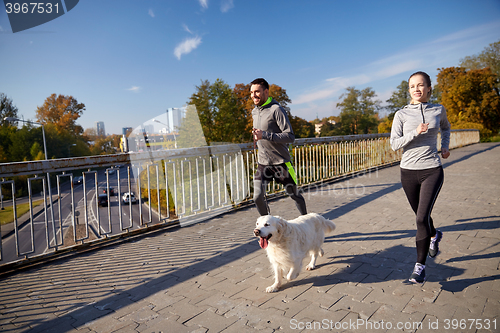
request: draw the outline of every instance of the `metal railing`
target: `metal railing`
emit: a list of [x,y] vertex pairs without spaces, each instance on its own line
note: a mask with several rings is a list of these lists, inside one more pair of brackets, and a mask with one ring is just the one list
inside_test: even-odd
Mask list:
[[[253,175],[257,168],[253,144],[230,144],[206,147],[111,155],[0,164],[2,207],[12,210],[11,222],[1,225],[2,238],[0,244],[0,269],[17,266],[69,251],[168,226],[191,224],[251,202],[253,197]],[[388,133],[334,137],[297,139],[290,148],[299,185],[304,190],[311,185],[398,162],[401,157],[401,151],[394,152],[390,147]],[[479,142],[479,130],[456,130],[451,133],[451,149]],[[6,199],[10,193],[17,193],[16,184],[27,183],[27,195],[24,199],[18,198]],[[138,204],[127,203],[121,195],[126,192],[135,192]],[[47,195],[47,175],[56,180],[52,198]],[[268,188],[268,195],[281,195],[283,188],[271,183]],[[23,204],[29,207],[29,211],[20,217],[17,212]],[[37,195],[40,204],[36,206]],[[108,205],[101,205],[103,199]],[[82,177],[80,184],[77,175]]]

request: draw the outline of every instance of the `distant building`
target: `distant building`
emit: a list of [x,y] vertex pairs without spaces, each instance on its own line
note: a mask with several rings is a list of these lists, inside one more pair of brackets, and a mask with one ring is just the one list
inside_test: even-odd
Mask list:
[[183,115],[185,112],[185,110],[180,108],[168,108],[166,111],[167,121],[166,126],[167,124],[166,133],[168,133],[177,132],[180,126]]
[[122,135],[127,136],[133,131],[133,128],[131,127],[125,127],[123,128],[122,129]]
[[96,121],[95,123],[95,127],[96,135],[99,136],[106,136],[105,127],[104,122],[100,121]]
[[[319,124],[315,124],[315,132],[319,134],[318,135],[321,133],[321,129],[324,124],[325,123],[317,123]],[[334,125],[337,123],[333,120],[328,120],[328,124],[329,123],[333,125]]]
[[148,134],[153,134],[154,132],[154,125],[144,125],[144,132]]

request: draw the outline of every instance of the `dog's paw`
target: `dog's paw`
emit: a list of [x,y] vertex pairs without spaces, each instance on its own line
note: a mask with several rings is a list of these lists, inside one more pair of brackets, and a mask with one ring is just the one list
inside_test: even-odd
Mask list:
[[309,264],[306,266],[306,270],[311,271],[309,270],[314,270],[315,269],[315,265]]
[[277,292],[279,289],[280,288],[273,285],[271,286],[270,286],[266,288],[266,292],[269,293]]

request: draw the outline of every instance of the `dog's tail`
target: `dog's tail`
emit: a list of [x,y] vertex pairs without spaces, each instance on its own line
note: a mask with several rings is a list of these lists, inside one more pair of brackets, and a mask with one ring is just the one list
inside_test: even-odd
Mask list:
[[328,219],[327,219],[321,215],[315,213],[311,213],[315,215],[316,215],[317,218],[321,223],[323,225],[325,234],[328,234],[333,233],[336,228],[336,226],[334,222]]

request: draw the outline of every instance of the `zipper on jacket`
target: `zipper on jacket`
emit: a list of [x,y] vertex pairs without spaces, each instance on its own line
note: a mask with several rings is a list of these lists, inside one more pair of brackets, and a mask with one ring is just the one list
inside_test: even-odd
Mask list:
[[425,125],[425,118],[423,110],[423,103],[420,103],[420,108],[422,117],[422,121]]

